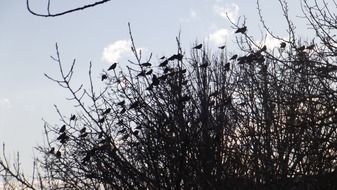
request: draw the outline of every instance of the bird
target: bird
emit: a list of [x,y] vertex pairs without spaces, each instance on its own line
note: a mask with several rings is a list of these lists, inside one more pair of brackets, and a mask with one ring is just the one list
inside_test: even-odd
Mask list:
[[57,151],[55,155],[57,158],[61,158],[61,152],[59,151]]
[[104,123],[105,119],[105,117],[103,117],[99,119],[98,122],[99,123]]
[[55,148],[53,146],[49,151],[48,153],[50,154],[54,154]]
[[117,105],[122,106],[124,106],[125,102],[125,100],[118,102]]
[[61,144],[64,144],[69,138],[65,132],[60,135],[58,135],[60,136],[56,139],[59,140]]
[[166,60],[162,62],[159,64],[159,67],[163,67],[167,65],[168,64],[168,60]]
[[176,60],[181,61],[183,57],[183,55],[179,53],[177,54],[175,54],[168,58],[167,60],[170,61]]
[[103,115],[109,114],[111,112],[111,108],[107,108],[102,114]]
[[225,71],[229,71],[230,69],[230,63],[229,62],[224,65],[224,69]]
[[85,133],[86,131],[86,127],[83,127],[80,131],[80,133]]
[[198,67],[203,68],[207,68],[208,64],[209,66],[208,62],[206,62],[202,64]]
[[153,75],[152,80],[152,85],[154,86],[158,86],[159,85],[159,81],[156,75]]
[[116,68],[117,64],[116,62],[112,64],[108,69],[108,71],[113,70]]
[[120,114],[122,114],[126,112],[126,108],[124,107],[120,112]]
[[166,58],[167,57],[163,56],[160,58],[162,60]]
[[315,44],[312,44],[308,46],[305,48],[308,50],[313,50],[315,46]]
[[260,51],[263,52],[261,51],[266,51],[267,49],[266,45],[264,45],[261,49]]
[[152,74],[153,70],[151,69],[149,70],[144,74],[148,75]]
[[88,134],[87,132],[83,132],[85,133],[81,133],[79,137],[82,138],[86,137]]
[[220,46],[218,48],[223,50],[226,46],[224,45]]
[[147,67],[151,66],[152,64],[148,62],[144,62],[146,63],[142,63],[141,65]]
[[137,101],[133,102],[130,106],[129,109],[133,109],[138,107],[139,105],[139,101]]
[[75,115],[71,115],[70,120],[75,120],[76,118],[76,116]]
[[286,47],[286,43],[285,42],[281,42],[280,44],[280,48],[282,48],[282,49]]
[[239,28],[234,32],[236,33],[240,33],[244,34],[247,30],[247,28],[248,27],[244,26],[240,28]]
[[66,125],[64,125],[60,128],[59,133],[64,133],[66,129]]
[[107,75],[103,74],[101,77],[101,81],[103,81],[108,78]]
[[146,72],[147,71],[143,70],[136,76],[138,77],[142,76],[142,77],[146,76]]
[[232,60],[236,60],[238,56],[236,53],[235,55],[234,55],[229,59]]
[[203,45],[202,44],[198,44],[200,45],[197,45],[191,49],[201,49]]

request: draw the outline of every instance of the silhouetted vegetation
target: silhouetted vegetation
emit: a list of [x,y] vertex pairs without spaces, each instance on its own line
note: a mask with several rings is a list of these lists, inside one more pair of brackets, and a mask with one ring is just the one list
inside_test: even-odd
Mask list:
[[154,59],[151,54],[146,57],[137,50],[130,32],[134,57],[124,69],[118,62],[113,64],[102,73],[100,82],[105,84],[103,89],[95,90],[90,64],[89,75],[89,89],[70,86],[75,61],[66,73],[56,45],[56,56],[52,58],[59,66],[61,76],[57,78],[47,77],[69,91],[72,95],[71,101],[75,103],[76,113],[67,117],[56,108],[62,122],[56,125],[45,124],[46,145],[38,147],[43,156],[37,160],[36,175],[41,184],[30,183],[21,175],[19,170],[13,170],[5,160],[0,163],[6,175],[13,177],[26,187],[33,189],[304,189],[336,189],[337,134],[336,47],[335,38],[332,28],[336,27],[335,18],[326,5],[317,3],[309,6],[308,1],[303,1],[303,12],[316,34],[315,41],[308,42],[300,40],[295,34],[294,26],[288,16],[286,2],[280,1],[288,27],[288,38],[280,38],[266,28],[267,33],[280,41],[278,47],[270,47],[258,42],[248,35],[249,28],[233,24],[239,50],[235,54],[228,52],[226,47],[222,46],[215,52],[205,49],[206,45],[198,42],[189,52],[183,51],[179,38],[176,39],[177,51],[162,57],[158,60]]

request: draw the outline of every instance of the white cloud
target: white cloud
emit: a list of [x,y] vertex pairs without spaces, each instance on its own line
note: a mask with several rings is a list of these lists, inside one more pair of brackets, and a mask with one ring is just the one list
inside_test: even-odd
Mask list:
[[229,35],[229,31],[226,29],[222,28],[222,29],[217,30],[209,35],[209,38],[210,42],[211,42],[216,45],[224,44],[224,42],[225,42]]
[[2,98],[1,100],[0,98],[0,108],[3,109],[7,109],[11,108],[11,104],[10,100],[6,98]]
[[131,51],[131,42],[128,40],[118,40],[104,48],[102,56],[102,60],[105,61],[109,63],[118,62],[122,56],[129,54]]
[[229,4],[231,5],[220,6],[222,5],[216,4],[213,7],[213,9],[215,13],[223,18],[227,18],[227,15],[230,20],[235,21],[237,19],[239,10],[239,6],[237,4],[233,3]]

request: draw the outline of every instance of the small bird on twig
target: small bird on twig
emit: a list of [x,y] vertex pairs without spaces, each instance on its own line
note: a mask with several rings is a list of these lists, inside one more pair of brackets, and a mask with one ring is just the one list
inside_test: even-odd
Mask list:
[[112,64],[108,69],[108,71],[113,70],[116,68],[117,64],[116,62]]
[[198,45],[192,48],[193,49],[201,49],[203,45],[201,44]]
[[248,27],[244,26],[240,28],[239,28],[234,32],[236,33],[240,33],[244,34],[247,30],[247,28]]

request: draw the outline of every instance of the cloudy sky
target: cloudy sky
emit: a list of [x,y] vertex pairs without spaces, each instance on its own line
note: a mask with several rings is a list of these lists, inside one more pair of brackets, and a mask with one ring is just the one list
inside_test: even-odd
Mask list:
[[[58,77],[57,66],[49,57],[55,54],[55,42],[59,44],[60,53],[65,67],[69,66],[75,57],[77,62],[74,85],[88,82],[87,72],[90,60],[93,64],[94,77],[99,82],[99,73],[113,62],[117,61],[121,64],[128,64],[127,60],[130,56],[130,46],[127,23],[131,23],[135,41],[138,48],[142,48],[145,53],[153,52],[154,60],[162,56],[174,53],[176,48],[175,38],[181,30],[181,35],[183,48],[187,51],[196,41],[203,42],[215,50],[217,46],[227,44],[230,50],[236,51],[233,45],[234,30],[226,17],[226,13],[235,23],[239,17],[244,15],[247,19],[248,33],[257,39],[261,39],[261,26],[257,13],[255,0],[148,0],[139,1],[129,0],[114,0],[101,6],[55,18],[44,18],[31,15],[26,9],[24,1],[2,0],[0,4],[0,142],[6,142],[8,153],[12,155],[18,150],[23,160],[23,165],[26,170],[30,167],[33,154],[33,147],[43,143],[43,119],[56,126],[60,122],[53,106],[57,104],[66,115],[76,111],[66,99],[69,93],[44,77],[44,73]],[[277,0],[261,0],[261,5],[266,22],[276,34],[282,36],[286,34],[285,22]],[[299,34],[305,34],[306,26],[302,19],[295,16],[301,15],[299,1],[289,1],[291,15],[295,20],[299,20],[297,27]],[[63,0],[54,0],[51,5],[51,11],[56,11],[83,5],[83,2],[91,2],[80,0],[73,1]],[[46,12],[46,0],[33,0],[32,9],[38,12]],[[266,43],[270,46],[279,43],[268,39]]]

